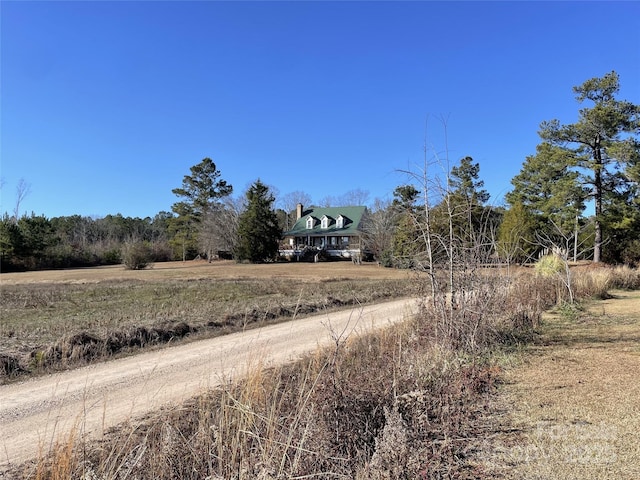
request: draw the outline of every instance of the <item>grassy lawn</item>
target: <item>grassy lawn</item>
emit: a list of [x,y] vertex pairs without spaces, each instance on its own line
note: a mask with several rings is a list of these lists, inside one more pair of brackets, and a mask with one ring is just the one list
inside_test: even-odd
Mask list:
[[503,400],[512,413],[503,428],[514,433],[502,435],[497,447],[492,445],[495,469],[509,478],[544,479],[640,479],[640,291],[615,290],[610,299],[586,302],[580,311],[556,311],[544,316],[541,338],[529,350],[525,363],[508,374]]

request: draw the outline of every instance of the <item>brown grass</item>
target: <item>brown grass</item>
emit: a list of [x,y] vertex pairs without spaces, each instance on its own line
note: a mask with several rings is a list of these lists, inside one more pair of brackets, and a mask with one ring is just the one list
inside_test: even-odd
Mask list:
[[356,265],[349,262],[246,265],[223,261],[214,263],[198,262],[158,264],[152,270],[136,271],[113,267],[3,274],[0,307],[0,382],[28,374],[73,367],[122,353],[129,353],[183,339],[204,338],[337,308],[410,295],[413,289],[408,272],[382,268],[370,264]]
[[[489,296],[469,296],[466,306],[454,320],[456,326],[470,318],[478,322],[471,332],[454,327],[448,341],[461,334],[466,348],[454,349],[455,341],[441,342],[433,327],[435,313],[424,310],[419,317],[378,333],[345,339],[334,331],[335,345],[294,364],[265,370],[258,359],[243,381],[226,385],[223,389],[208,392],[178,407],[120,426],[99,443],[74,445],[73,462],[66,459],[67,448],[58,450],[62,458],[42,458],[38,464],[42,479],[85,477],[103,479],[122,478],[159,479],[182,478],[266,479],[285,478],[427,479],[444,478],[472,479],[482,477],[482,467],[470,461],[486,435],[483,418],[501,368],[488,349],[498,348],[491,340],[510,345],[531,327],[540,306],[551,301],[539,290],[545,283],[524,276],[511,289],[508,282],[495,282]],[[465,339],[474,339],[474,349],[486,346],[472,355]],[[53,472],[53,465],[66,465],[66,472]],[[524,315],[511,314],[519,307]],[[20,472],[29,477],[29,468]]]
[[[450,340],[440,344],[428,311],[403,325],[371,335],[346,339],[337,336],[334,348],[318,352],[293,365],[265,370],[258,360],[244,380],[207,393],[181,406],[121,425],[97,444],[70,441],[57,450],[57,456],[40,459],[36,466],[15,472],[20,476],[55,480],[63,478],[156,478],[265,479],[288,478],[425,479],[446,478],[471,479],[503,477],[518,478],[638,478],[638,387],[635,375],[639,366],[637,293],[614,292],[617,298],[593,305],[577,318],[572,310],[561,310],[544,320],[540,338],[523,365],[504,376],[502,367],[515,362],[511,349],[534,327],[542,309],[558,303],[557,286],[523,275],[487,296],[470,296],[476,304],[467,303],[450,325],[465,339],[482,340],[483,349],[452,349]],[[513,410],[509,416],[488,407],[501,377],[508,381],[501,407]],[[462,327],[469,318],[478,325],[470,333]],[[619,304],[629,301],[634,305],[624,307]]]
[[315,281],[333,279],[401,279],[407,278],[407,272],[403,270],[384,268],[372,263],[366,263],[359,265],[344,261],[311,263],[296,262],[259,264],[241,264],[231,261],[218,261],[210,263],[203,261],[191,261],[187,262],[170,262],[154,263],[153,268],[142,270],[127,270],[120,266],[111,266],[88,268],[8,273],[0,274],[0,285],[7,285],[34,283],[63,283],[72,284],[95,283],[110,280],[139,280],[148,281],[186,279],[288,279],[298,281]]
[[499,443],[490,447],[487,455],[493,457],[494,467],[508,478],[543,479],[605,479],[640,478],[640,383],[637,376],[640,371],[640,291],[612,291],[612,298],[587,303],[579,313],[568,315],[562,310],[545,315],[543,333],[524,365],[508,374],[504,400],[513,411],[506,429],[514,428],[520,433],[503,436]]
[[466,444],[476,438],[474,417],[481,412],[498,371],[483,362],[475,362],[429,344],[428,339],[420,335],[420,323],[410,322],[371,336],[337,339],[334,348],[316,352],[296,364],[265,370],[258,357],[242,381],[228,384],[223,389],[207,392],[183,404],[119,426],[100,442],[82,443],[72,437],[32,467],[27,466],[15,471],[16,477],[56,480],[66,478],[114,479],[125,478],[152,479],[203,479],[350,478],[366,479],[437,478],[477,478],[477,472],[466,464]]

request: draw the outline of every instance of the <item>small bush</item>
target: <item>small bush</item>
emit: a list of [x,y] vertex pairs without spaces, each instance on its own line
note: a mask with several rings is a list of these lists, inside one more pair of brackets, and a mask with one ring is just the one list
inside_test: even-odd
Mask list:
[[543,277],[551,277],[559,274],[563,272],[565,268],[565,263],[562,258],[554,254],[543,256],[535,265],[535,272],[539,275]]
[[153,251],[149,242],[136,242],[134,243],[126,244],[122,250],[122,260],[125,268],[132,270],[140,270],[148,267],[152,265]]
[[393,254],[391,250],[387,250],[383,251],[381,256],[379,260],[381,266],[385,267],[390,268],[394,266]]
[[561,317],[567,321],[573,322],[577,321],[583,312],[583,308],[577,303],[572,303],[564,302],[557,307],[556,311]]

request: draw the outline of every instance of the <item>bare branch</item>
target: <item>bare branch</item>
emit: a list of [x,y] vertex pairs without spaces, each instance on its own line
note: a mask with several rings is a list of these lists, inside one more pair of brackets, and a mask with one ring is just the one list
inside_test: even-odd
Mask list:
[[31,185],[27,182],[22,177],[18,182],[16,189],[16,199],[13,216],[16,221],[18,220],[19,216],[20,207],[25,198],[31,193]]

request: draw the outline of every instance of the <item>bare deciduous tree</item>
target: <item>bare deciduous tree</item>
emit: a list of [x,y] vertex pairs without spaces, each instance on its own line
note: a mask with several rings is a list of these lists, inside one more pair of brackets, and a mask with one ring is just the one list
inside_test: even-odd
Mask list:
[[370,195],[368,191],[357,188],[348,191],[340,196],[327,195],[319,200],[320,206],[325,207],[355,206],[361,206],[367,204]]
[[20,207],[25,198],[30,194],[31,190],[31,185],[22,177],[18,182],[16,188],[16,198],[13,216],[16,221],[18,220],[19,216]]
[[423,195],[423,205],[411,212],[417,234],[415,239],[417,247],[413,254],[412,268],[425,276],[428,285],[423,301],[433,327],[436,340],[455,348],[476,349],[486,341],[491,326],[490,321],[494,299],[504,289],[498,288],[505,279],[493,272],[488,276],[484,270],[495,251],[495,227],[491,214],[478,203],[465,201],[452,177],[458,170],[453,170],[450,166],[447,146],[443,154],[433,151],[431,159],[425,139],[424,154],[424,164],[416,171],[406,170],[402,172],[409,176]]
[[244,208],[244,202],[242,197],[236,198],[229,196],[224,199],[219,205],[207,212],[199,226],[199,232],[200,248],[206,255],[209,262],[221,252],[230,253],[234,251],[237,240],[238,220]]
[[327,208],[337,206],[338,202],[338,201],[337,197],[331,195],[327,195],[319,200],[319,206]]
[[372,210],[368,212],[363,221],[363,240],[365,248],[372,253],[377,261],[381,262],[385,254],[390,254],[393,243],[393,239],[397,222],[398,210],[390,201],[385,201],[378,198],[374,202]]
[[294,191],[282,196],[278,202],[280,206],[287,214],[286,221],[284,226],[285,230],[290,230],[297,220],[296,215],[296,208],[298,204],[305,206],[311,205],[312,201],[311,197],[306,193],[302,191]]
[[337,206],[358,206],[367,205],[370,195],[369,191],[358,188],[349,191],[339,197]]

